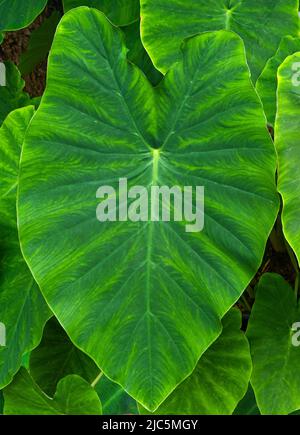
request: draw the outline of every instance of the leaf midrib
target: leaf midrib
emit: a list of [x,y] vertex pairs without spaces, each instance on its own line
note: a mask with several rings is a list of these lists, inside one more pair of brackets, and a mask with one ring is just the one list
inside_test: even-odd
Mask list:
[[[148,225],[147,240],[147,246],[146,269],[146,308],[147,330],[147,339],[149,348],[148,355],[148,363],[150,375],[150,394],[152,399],[153,393],[152,358],[151,335],[151,324],[150,319],[153,315],[151,311],[151,301],[150,286],[151,278],[150,280],[153,248],[153,222],[151,219]],[[152,152],[153,157],[152,164],[152,180],[151,185],[157,185],[158,179],[159,154],[158,150],[153,149]]]

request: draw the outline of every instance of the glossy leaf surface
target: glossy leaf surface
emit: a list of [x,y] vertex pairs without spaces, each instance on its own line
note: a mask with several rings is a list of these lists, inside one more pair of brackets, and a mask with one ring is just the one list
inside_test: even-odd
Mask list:
[[6,346],[0,346],[0,387],[7,385],[18,370],[21,365],[23,355],[37,346],[41,338],[44,325],[51,314],[24,260],[20,250],[17,228],[16,209],[16,199],[19,171],[19,162],[22,143],[27,129],[34,112],[34,108],[30,106],[13,112],[7,117],[0,130],[0,207],[1,211],[0,218],[0,321],[5,325],[6,333]]
[[9,113],[14,110],[30,104],[30,99],[28,94],[23,91],[25,83],[21,76],[19,71],[17,67],[11,62],[4,62],[1,71],[1,75],[3,74],[5,78],[4,86],[0,86],[0,126],[4,120]]
[[202,32],[224,29],[235,31],[243,40],[246,48],[248,62],[254,83],[270,57],[274,55],[283,36],[288,35],[297,36],[299,27],[298,8],[298,0],[196,0],[141,0],[142,32],[142,40],[156,67],[161,71],[165,73],[173,63],[180,59],[180,46],[184,39]]
[[[106,375],[115,381],[150,410],[154,410],[183,379],[192,373],[199,358],[221,332],[221,319],[238,298],[259,267],[268,235],[277,215],[278,203],[274,184],[275,162],[274,150],[267,131],[261,105],[250,81],[242,42],[238,36],[226,31],[207,33],[189,40],[184,49],[182,60],[169,73],[160,86],[153,88],[142,73],[126,59],[127,51],[119,30],[113,27],[101,12],[86,8],[79,8],[65,15],[59,26],[49,60],[48,88],[30,128],[23,150],[19,203],[20,238],[25,256],[49,304],[74,343],[93,358]],[[96,220],[97,188],[108,184],[117,189],[120,177],[128,178],[128,188],[137,185],[204,186],[205,192],[205,226],[202,232],[185,232],[185,222],[122,221],[100,222]],[[97,32],[97,45],[93,38]]]
[[46,5],[47,0],[0,0],[0,31],[8,31],[17,30],[28,26],[42,11]]

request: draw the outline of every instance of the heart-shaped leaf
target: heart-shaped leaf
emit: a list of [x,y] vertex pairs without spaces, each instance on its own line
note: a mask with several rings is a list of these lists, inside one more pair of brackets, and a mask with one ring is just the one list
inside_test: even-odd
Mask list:
[[28,94],[23,91],[25,83],[21,76],[19,71],[17,67],[11,62],[4,62],[0,68],[1,80],[3,77],[3,86],[1,83],[0,90],[0,126],[4,120],[9,113],[14,110],[25,106],[30,104],[30,99]]
[[0,0],[0,31],[8,31],[17,30],[28,26],[42,11],[46,5],[47,0]]
[[278,49],[276,53],[267,63],[265,67],[256,84],[256,89],[261,97],[266,115],[269,123],[273,125],[275,121],[277,106],[276,96],[277,88],[277,71],[282,62],[290,55],[300,50],[300,38],[296,38],[289,36],[285,36],[282,40]]
[[55,318],[51,318],[48,322],[44,330],[43,338],[39,346],[31,353],[30,360],[30,374],[45,393],[53,397],[58,381],[64,377],[71,374],[77,374],[90,383],[95,379],[99,372],[99,369],[93,361],[86,355],[74,346],[64,331]]
[[299,261],[300,259],[300,216],[299,212],[300,206],[300,195],[299,191],[300,181],[299,163],[300,161],[300,139],[299,130],[300,108],[300,52],[287,58],[280,67],[278,71],[278,89],[277,93],[278,101],[277,115],[275,125],[275,144],[278,154],[278,189],[282,196],[283,205],[282,220],[283,230],[287,240],[293,249]]
[[[300,408],[300,349],[296,334],[300,324],[300,312],[294,292],[281,276],[276,274],[264,274],[257,287],[255,301],[250,318],[247,333],[250,343],[253,365],[253,369],[251,382],[254,390],[259,408],[262,414],[288,414]],[[293,324],[298,323],[298,328]]]
[[[243,397],[247,389],[249,383],[252,367],[249,346],[248,342],[244,334],[240,329],[241,323],[241,317],[240,313],[237,309],[233,309],[222,319],[223,329],[221,334],[201,358],[196,368],[190,377],[181,384],[175,390],[157,410],[154,414],[170,415],[174,414],[187,415],[205,415],[209,414],[222,415],[231,415],[238,403]],[[141,413],[147,413],[147,411],[140,408]]]
[[206,0],[141,0],[142,32],[142,40],[155,66],[161,71],[165,73],[173,63],[180,59],[180,46],[183,40],[196,34],[202,32],[223,29],[232,30],[241,36],[245,44],[248,61],[254,83],[261,72],[266,62],[276,51],[282,37],[289,34],[297,37],[299,28],[298,7],[298,0]]
[[58,384],[56,392],[53,399],[49,397],[40,389],[26,370],[22,367],[11,384],[4,389],[4,414],[9,415],[57,415],[61,414],[70,415],[98,415],[102,414],[102,410],[101,403],[97,394],[92,386],[78,375],[70,375],[62,379]]
[[[58,28],[49,59],[48,86],[23,147],[19,203],[20,239],[24,253],[50,306],[74,343],[93,358],[104,373],[150,410],[154,410],[181,381],[193,371],[200,356],[222,331],[220,320],[238,298],[260,266],[267,238],[278,211],[278,200],[274,184],[275,163],[274,148],[267,131],[261,105],[250,81],[242,42],[238,36],[226,31],[207,33],[189,40],[185,46],[182,60],[170,71],[160,86],[153,88],[141,71],[127,61],[121,33],[97,10],[82,7],[67,13]],[[205,225],[202,232],[185,232],[186,221],[112,221],[100,222],[96,219],[97,189],[105,184],[118,189],[119,178],[127,177],[129,188],[140,184],[150,191],[152,186],[205,186]]]
[[23,355],[33,349],[40,341],[44,325],[51,314],[24,260],[20,250],[17,228],[16,213],[16,195],[19,172],[19,162],[22,144],[26,130],[34,112],[33,106],[28,107],[14,111],[7,117],[0,130],[0,207],[1,211],[0,218],[0,322],[4,325],[6,334],[5,346],[0,346],[0,387],[7,385],[18,370],[21,365]]
[[74,0],[63,0],[64,10],[66,12],[73,8],[81,6],[87,6],[92,7],[98,9],[104,13],[113,23],[119,26],[127,25],[139,20],[140,14],[140,4],[139,0]]

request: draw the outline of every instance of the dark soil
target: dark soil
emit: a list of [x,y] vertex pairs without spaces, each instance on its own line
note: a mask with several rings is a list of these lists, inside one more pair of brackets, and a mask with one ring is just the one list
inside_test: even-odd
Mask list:
[[[51,15],[54,10],[59,10],[62,14],[63,12],[61,0],[53,0],[48,2],[48,4],[45,9],[28,28],[13,32],[8,32],[5,34],[5,38],[0,48],[0,60],[5,61],[9,60],[13,62],[17,65],[19,64],[21,54],[26,51],[30,38],[31,32],[38,28],[43,22],[47,18]],[[41,96],[44,90],[46,82],[47,59],[37,66],[32,73],[24,77],[25,83],[25,91],[28,92],[31,97]]]
[[263,273],[270,272],[279,274],[283,276],[287,282],[289,282],[293,287],[296,277],[296,273],[289,256],[287,252],[281,253],[283,252],[276,252],[272,246],[270,242],[268,242],[263,262],[261,267],[250,285],[252,286],[256,285],[260,278]]

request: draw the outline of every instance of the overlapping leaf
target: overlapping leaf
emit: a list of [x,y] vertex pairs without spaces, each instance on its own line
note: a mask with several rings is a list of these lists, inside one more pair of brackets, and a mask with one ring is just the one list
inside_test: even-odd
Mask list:
[[3,414],[3,408],[4,404],[3,393],[4,392],[0,391],[0,414]]
[[[261,105],[251,85],[242,42],[238,36],[226,31],[207,33],[189,40],[184,49],[183,58],[168,74],[160,86],[153,88],[139,70],[127,61],[121,33],[107,21],[104,15],[93,9],[79,8],[66,14],[58,28],[49,61],[48,88],[31,126],[23,149],[19,204],[20,237],[25,256],[49,304],[74,343],[93,358],[105,373],[150,410],[154,410],[181,381],[193,371],[200,356],[221,332],[221,318],[238,298],[259,267],[268,235],[277,214],[278,206],[274,183],[275,161],[273,146],[266,129]],[[202,232],[185,233],[185,222],[97,222],[96,217],[96,192],[99,186],[108,184],[117,189],[119,177],[127,177],[129,189],[134,185],[201,186],[205,186],[205,226]]]
[[[80,376],[91,384],[99,376],[99,369],[93,361],[85,354],[75,347],[55,318],[51,318],[45,327],[42,341],[38,347],[31,353],[30,360],[30,373],[34,380],[45,393],[52,397],[60,380],[68,375],[75,374]],[[101,376],[95,387],[98,394],[101,399],[104,414],[122,414],[136,412],[137,408],[134,400],[128,396],[120,386],[108,380],[105,376]]]
[[[250,378],[252,366],[248,342],[240,328],[241,324],[241,316],[238,310],[233,309],[222,319],[223,331],[219,337],[205,353],[201,358],[197,366],[192,375],[181,384],[177,388],[157,410],[155,413],[165,415],[175,414],[184,415],[205,415],[209,414],[224,415],[231,415],[238,403],[243,397],[247,389]],[[147,411],[140,409],[142,413],[147,413]]]
[[54,394],[58,381],[67,375],[74,374],[79,375],[90,383],[94,380],[99,373],[99,369],[91,359],[73,345],[64,331],[55,318],[51,318],[45,327],[42,341],[38,347],[31,353],[30,360],[30,374],[45,393],[51,396]]
[[60,14],[58,11],[54,11],[50,17],[45,19],[41,25],[41,26],[34,30],[31,34],[28,47],[26,51],[21,54],[19,68],[23,76],[24,75],[29,74],[35,67],[37,65],[45,59],[46,59],[52,44],[53,39],[56,28],[60,19]]
[[275,124],[275,143],[278,154],[278,189],[282,196],[283,205],[282,220],[284,233],[286,238],[293,249],[299,261],[300,257],[300,216],[299,212],[300,206],[300,174],[299,170],[300,158],[300,125],[299,121],[300,117],[300,53],[296,53],[286,59],[279,69],[278,76],[278,103],[277,116]]
[[125,41],[128,51],[127,58],[141,69],[145,74],[149,80],[153,85],[157,85],[161,80],[163,76],[159,71],[155,69],[150,58],[143,45],[141,41],[140,32],[140,22],[138,21],[130,25],[122,27],[125,37]]
[[17,30],[28,26],[42,11],[46,5],[47,0],[0,0],[0,31],[5,31]]
[[3,62],[4,67],[1,68],[1,73],[4,77],[3,86],[0,86],[0,126],[4,120],[9,113],[14,110],[25,106],[30,104],[30,98],[28,94],[23,91],[25,83],[21,76],[19,71],[17,67],[11,62]]
[[257,405],[255,395],[252,386],[249,384],[248,390],[243,398],[239,403],[234,411],[233,415],[260,415],[260,412]]
[[98,415],[102,414],[102,410],[101,403],[96,392],[91,385],[79,376],[75,375],[69,375],[62,379],[58,384],[56,392],[53,399],[49,397],[38,387],[25,369],[21,368],[11,384],[4,389],[4,414],[9,415],[59,415],[63,414],[68,415]]
[[300,38],[296,37],[286,36],[282,40],[278,49],[276,53],[267,63],[256,84],[256,89],[261,97],[266,115],[269,123],[273,125],[275,121],[277,106],[276,96],[277,88],[277,71],[282,62],[290,55],[300,50]]
[[75,7],[82,6],[88,6],[96,8],[102,11],[114,23],[121,26],[124,33],[128,50],[128,59],[140,67],[154,86],[160,81],[162,76],[160,72],[155,69],[149,56],[141,42],[140,31],[140,11],[139,0],[119,0],[112,2],[109,0],[64,0],[64,10],[67,11]]
[[6,346],[0,346],[0,387],[7,385],[18,370],[21,364],[23,355],[34,348],[41,338],[43,327],[50,313],[38,288],[22,256],[19,245],[16,217],[16,195],[19,171],[19,161],[23,139],[27,128],[34,111],[33,107],[29,106],[12,112],[5,121],[0,130],[0,257],[0,321],[6,326]]
[[300,408],[300,340],[297,345],[297,337],[293,341],[293,336],[297,331],[293,324],[300,321],[300,310],[294,292],[280,275],[272,274],[264,274],[257,287],[255,303],[252,310],[247,333],[250,343],[253,364],[252,383],[259,408],[262,414],[288,414]]
[[73,8],[80,6],[87,6],[99,9],[101,11],[115,24],[121,26],[127,25],[139,20],[140,12],[140,4],[139,0],[76,0],[63,0],[64,10],[66,12]]
[[261,72],[267,60],[274,55],[283,36],[288,35],[297,36],[299,27],[298,8],[298,0],[206,0],[141,0],[142,32],[142,40],[155,66],[162,72],[166,72],[173,63],[180,59],[180,46],[183,40],[196,34],[202,32],[223,29],[232,30],[241,36],[245,44],[248,61],[254,83]]

